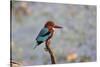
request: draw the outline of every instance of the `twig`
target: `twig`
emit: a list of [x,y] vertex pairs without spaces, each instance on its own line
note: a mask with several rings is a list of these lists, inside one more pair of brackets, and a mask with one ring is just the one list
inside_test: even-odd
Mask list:
[[14,64],[21,65],[19,63],[13,61],[9,63]]
[[51,62],[52,64],[56,64],[56,62],[55,58],[54,53],[51,48],[50,45],[50,41],[48,41],[50,40],[46,41],[46,49],[47,49],[49,53],[51,58]]
[[20,67],[22,65],[18,63],[13,61],[10,61],[10,66],[13,67]]

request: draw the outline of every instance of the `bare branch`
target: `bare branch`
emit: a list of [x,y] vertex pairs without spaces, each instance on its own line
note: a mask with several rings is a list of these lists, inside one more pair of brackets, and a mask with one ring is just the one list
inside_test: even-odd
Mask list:
[[56,62],[55,58],[54,53],[51,48],[50,45],[50,40],[49,40],[47,41],[46,42],[46,49],[47,49],[49,53],[51,58],[51,62],[52,64],[56,64]]

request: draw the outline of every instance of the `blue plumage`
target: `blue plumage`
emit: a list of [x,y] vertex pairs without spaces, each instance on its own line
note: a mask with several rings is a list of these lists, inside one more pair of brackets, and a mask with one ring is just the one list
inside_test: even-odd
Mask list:
[[35,49],[37,45],[38,46],[39,45],[48,39],[51,35],[51,34],[48,29],[49,28],[44,27],[40,32],[37,37],[35,42],[37,42],[33,45],[36,46],[34,47]]
[[62,27],[55,25],[52,21],[48,21],[44,26],[45,27],[41,30],[36,39],[34,42],[33,46],[34,46],[35,49],[36,47],[37,46],[46,41],[47,43],[49,39],[50,40],[52,38],[54,30],[52,29],[55,28],[62,28]]
[[36,39],[38,41],[44,41],[48,39],[50,35],[50,33],[48,29],[49,28],[43,28],[40,32]]

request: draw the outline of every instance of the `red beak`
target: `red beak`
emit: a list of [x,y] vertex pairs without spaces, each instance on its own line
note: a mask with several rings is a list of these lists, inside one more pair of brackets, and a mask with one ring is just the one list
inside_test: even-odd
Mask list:
[[55,25],[54,28],[61,28],[63,27],[59,26]]

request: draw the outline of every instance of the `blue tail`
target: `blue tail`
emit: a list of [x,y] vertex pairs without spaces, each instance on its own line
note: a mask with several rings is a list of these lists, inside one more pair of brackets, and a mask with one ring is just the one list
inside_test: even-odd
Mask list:
[[33,41],[33,49],[35,49],[38,45],[36,41],[37,40]]

